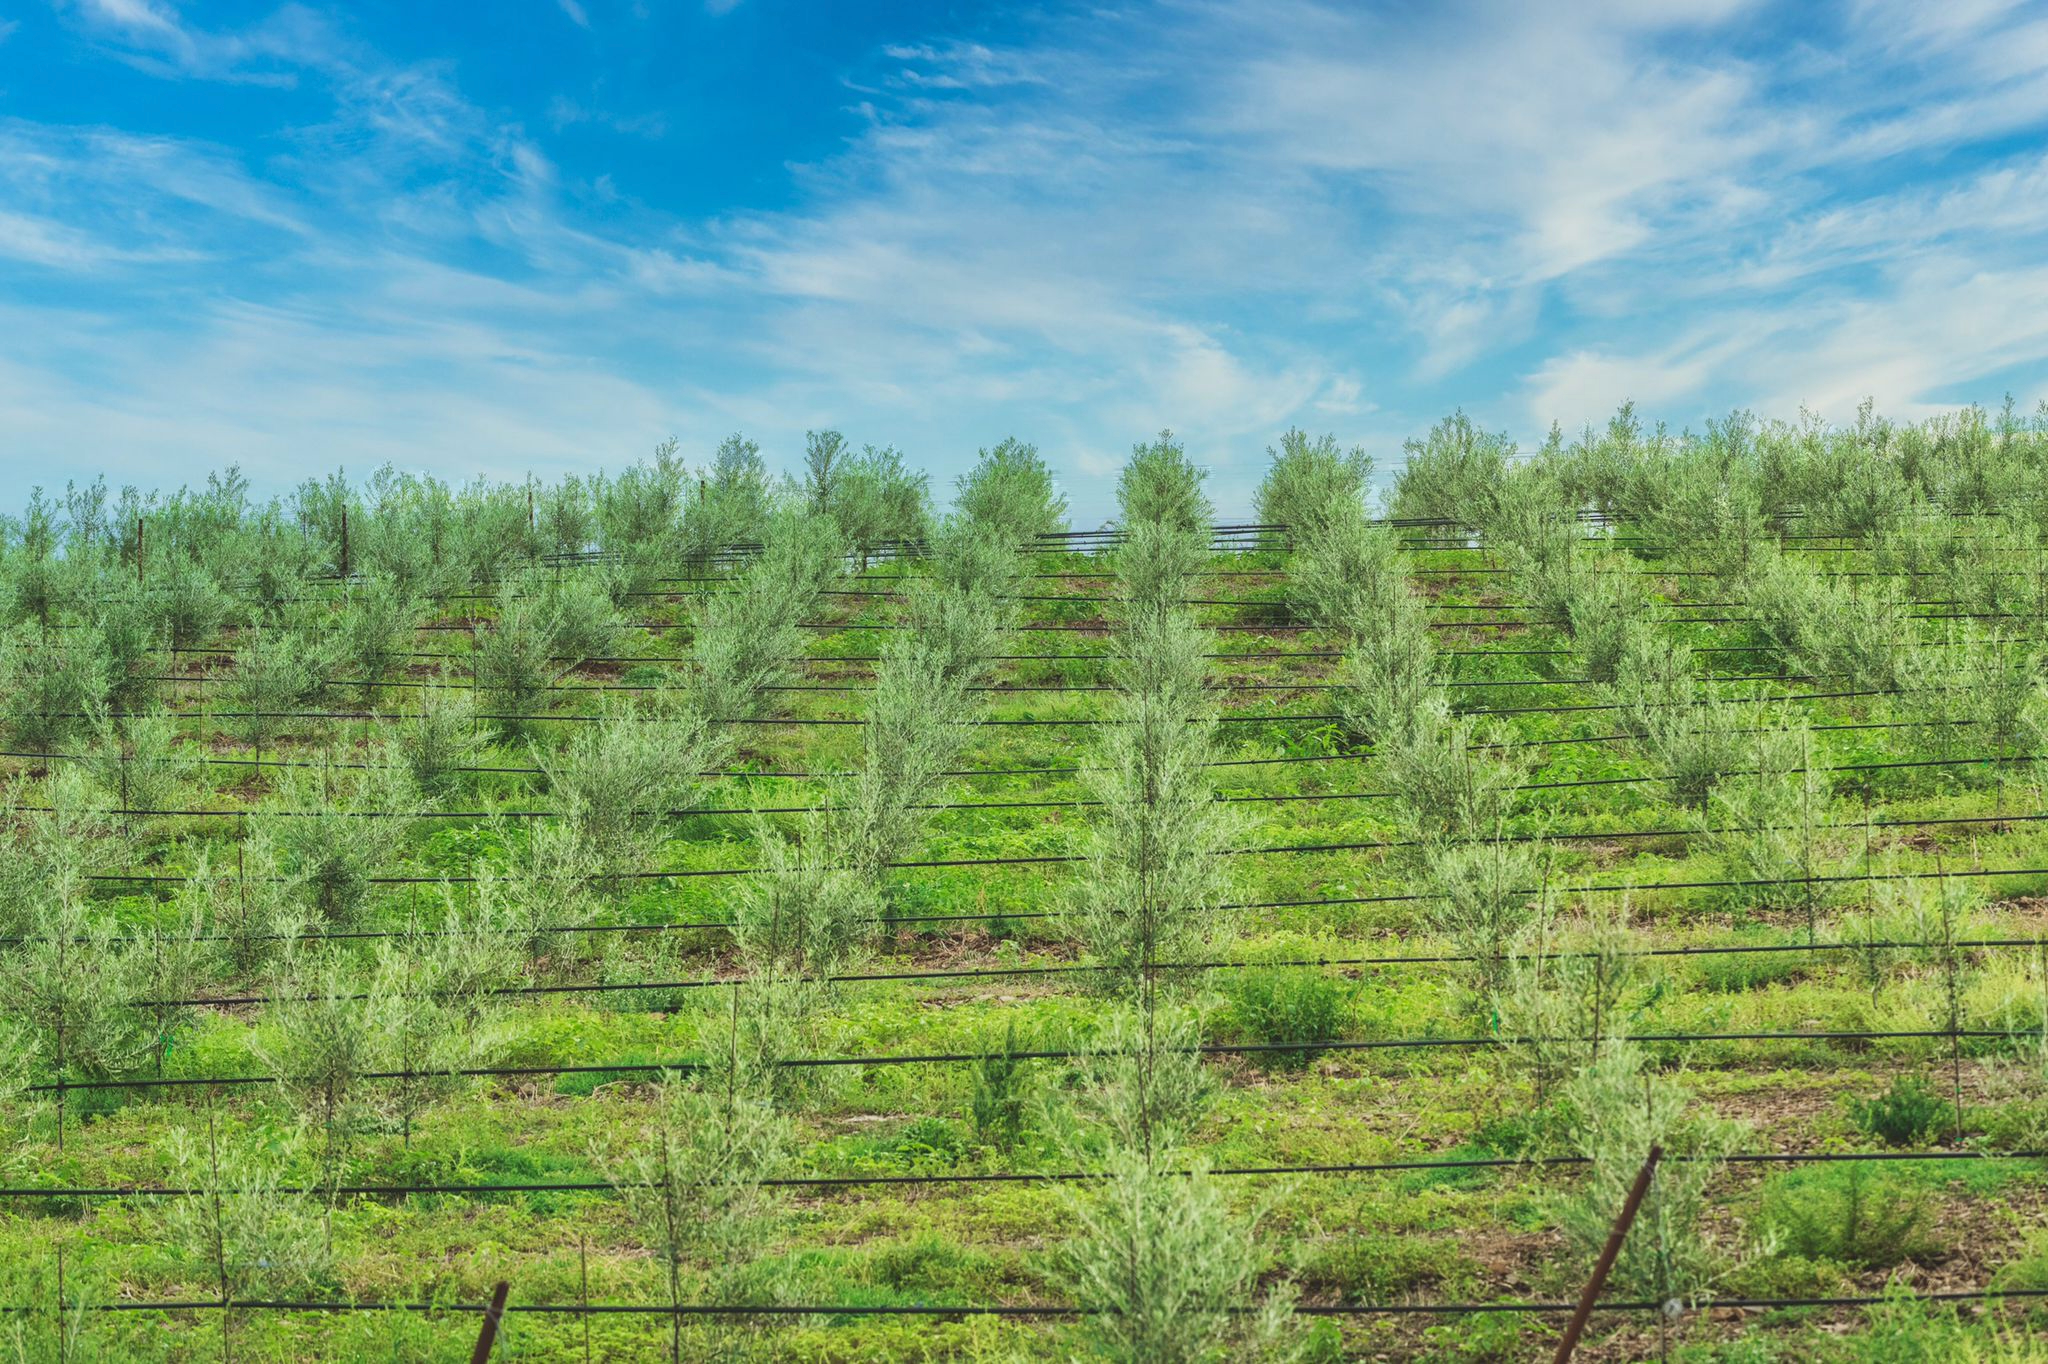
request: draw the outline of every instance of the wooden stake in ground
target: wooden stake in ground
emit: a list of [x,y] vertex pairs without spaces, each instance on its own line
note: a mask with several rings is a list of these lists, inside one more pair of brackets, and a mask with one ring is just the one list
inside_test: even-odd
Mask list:
[[1573,1315],[1553,1357],[1553,1364],[1566,1364],[1576,1348],[1595,1304],[1647,1192],[1662,1150],[1660,1145],[1652,1144],[1582,1292]]
[[477,1342],[471,1357],[471,1364],[485,1364],[491,1353],[509,1293],[509,1281],[500,1281],[495,1286],[492,1299],[484,1315]]

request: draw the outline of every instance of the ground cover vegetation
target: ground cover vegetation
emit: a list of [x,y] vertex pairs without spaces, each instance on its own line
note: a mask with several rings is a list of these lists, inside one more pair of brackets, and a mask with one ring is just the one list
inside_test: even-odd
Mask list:
[[19,1360],[465,1359],[493,1283],[513,1285],[499,1358],[1521,1360],[1545,1354],[1650,1149],[1663,1154],[1580,1358],[1749,1361],[2048,1360],[2048,805],[2048,418],[2007,408],[1912,423],[1724,420],[1687,434],[1616,417],[1528,452],[1454,414],[1381,467],[1332,438],[1285,432],[1241,525],[1170,432],[1133,448],[1110,527],[1077,531],[1038,451],[1004,440],[940,498],[899,453],[813,432],[791,482],[737,435],[696,466],[673,442],[621,473],[459,488],[389,470],[259,503],[233,471],[172,494],[84,485],[30,496],[0,545],[0,1350]]

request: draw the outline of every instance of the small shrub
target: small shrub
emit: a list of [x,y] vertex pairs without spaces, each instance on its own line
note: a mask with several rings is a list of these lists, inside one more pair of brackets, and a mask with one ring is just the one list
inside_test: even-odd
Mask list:
[[1019,1058],[1015,1022],[1009,1024],[1001,1048],[975,1063],[970,1111],[976,1139],[1004,1153],[1013,1149],[1023,1135],[1033,1098],[1032,1073],[1027,1062]]
[[[1341,1035],[1350,1018],[1350,993],[1344,983],[1313,968],[1264,967],[1228,971],[1223,988],[1229,1003],[1224,1022],[1234,1035],[1262,1045],[1331,1040]],[[1315,1058],[1314,1050],[1264,1052],[1260,1060],[1282,1067],[1302,1067]]]
[[1895,1077],[1889,1088],[1875,1099],[1851,1101],[1849,1114],[1859,1129],[1890,1146],[1898,1147],[1925,1144],[1953,1129],[1955,1118],[1953,1105],[1918,1076],[1906,1074]]
[[1758,1216],[1761,1239],[1778,1253],[1828,1260],[1863,1269],[1886,1269],[1930,1250],[1927,1231],[1931,1213],[1926,1195],[1889,1171],[1861,1162],[1847,1162],[1786,1172],[1766,1183]]

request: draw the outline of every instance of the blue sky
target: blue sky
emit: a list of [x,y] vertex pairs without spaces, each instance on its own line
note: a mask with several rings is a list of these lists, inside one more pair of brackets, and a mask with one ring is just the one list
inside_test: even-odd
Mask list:
[[1024,6],[547,0],[412,5],[71,0],[0,7],[0,470],[12,490],[105,470],[113,483],[176,484],[235,460],[265,492],[340,465],[359,475],[386,461],[459,479],[619,465],[673,433],[699,458],[737,428],[788,467],[808,426],[900,448],[943,482],[1005,433],[1035,441],[1062,474],[1083,523],[1107,514],[1115,468],[1134,440],[1171,425],[1213,469],[1217,501],[1241,511],[1278,431],[1295,423],[1399,460],[1399,441],[1457,405],[1525,439],[1604,417],[1623,397],[1680,427],[1736,406],[1847,419],[1865,395],[1893,416],[2048,394],[2048,8],[1974,0],[1776,6],[1708,0],[1375,5],[1274,0]]

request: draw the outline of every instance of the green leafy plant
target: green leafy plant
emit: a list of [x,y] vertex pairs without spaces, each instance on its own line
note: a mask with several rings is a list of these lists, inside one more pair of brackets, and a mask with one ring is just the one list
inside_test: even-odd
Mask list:
[[1953,1106],[1921,1078],[1909,1073],[1896,1076],[1885,1092],[1871,1099],[1850,1101],[1850,1116],[1858,1128],[1890,1146],[1912,1146],[1935,1139],[1952,1128],[1955,1120]]
[[1849,1162],[1789,1172],[1773,1177],[1764,1188],[1758,1216],[1760,1239],[1773,1252],[1835,1261],[1861,1269],[1885,1269],[1928,1252],[1930,1208],[1924,1193],[1889,1171],[1861,1162]]

